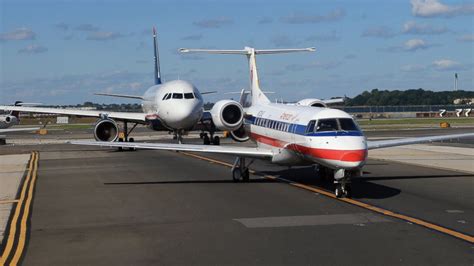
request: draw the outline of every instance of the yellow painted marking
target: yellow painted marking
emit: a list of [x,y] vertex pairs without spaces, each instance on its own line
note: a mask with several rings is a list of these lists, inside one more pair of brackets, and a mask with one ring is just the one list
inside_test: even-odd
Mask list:
[[[338,198],[331,192],[322,189],[288,180],[281,178],[269,175],[265,175],[262,177],[269,179],[282,181],[292,186],[300,188],[306,190],[319,193],[328,197],[335,199],[366,209],[388,216],[407,221],[436,231],[441,232],[466,241],[474,244],[474,237],[469,235],[458,232],[451,229],[440,226],[420,219],[397,213],[387,210],[352,199],[348,198]],[[194,157],[204,160],[209,161],[233,168],[233,165],[228,163],[205,157],[185,152],[182,152],[183,154]],[[256,171],[250,170],[251,173],[256,173]]]
[[31,204],[33,197],[33,193],[37,176],[38,164],[39,156],[36,151],[36,156],[35,160],[33,173],[30,187],[29,188],[28,195],[20,227],[20,232],[19,239],[16,251],[13,258],[11,262],[12,265],[17,265],[20,259],[24,249],[26,241],[27,229],[27,220],[29,216],[30,212]]
[[15,211],[10,224],[10,229],[3,254],[0,258],[0,265],[5,265],[6,260],[10,254],[14,243],[17,226],[16,226],[20,213],[21,208],[25,199],[26,191],[29,182],[31,178],[32,172],[32,167],[36,157],[36,153],[32,152],[29,164],[29,170],[27,175],[23,183],[22,190],[20,196],[19,202],[16,206]]
[[0,204],[5,204],[16,203],[20,201],[18,200],[2,200],[1,202],[0,200]]

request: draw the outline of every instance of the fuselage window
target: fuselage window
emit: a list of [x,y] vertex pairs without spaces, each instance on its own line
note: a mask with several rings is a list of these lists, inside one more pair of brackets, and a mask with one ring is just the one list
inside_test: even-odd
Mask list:
[[172,98],[175,99],[183,99],[183,94],[181,93],[173,93],[173,94]]
[[193,93],[185,93],[184,96],[185,99],[193,99],[194,97]]
[[357,126],[353,120],[354,119],[348,118],[340,118],[339,120],[340,126],[342,130],[351,131],[359,131],[358,127]]
[[315,120],[311,120],[308,124],[308,125],[306,129],[306,133],[309,134],[314,132],[314,129],[316,122]]
[[336,119],[319,119],[318,122],[316,130],[317,132],[328,131],[337,131],[338,129],[338,124]]
[[165,100],[168,95],[168,93],[167,93],[163,96],[162,100]]

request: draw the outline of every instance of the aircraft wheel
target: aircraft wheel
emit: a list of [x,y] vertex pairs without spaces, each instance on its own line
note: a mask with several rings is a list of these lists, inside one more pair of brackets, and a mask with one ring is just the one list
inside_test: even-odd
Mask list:
[[211,141],[210,143],[210,139],[208,135],[206,133],[203,138],[203,144],[206,145],[210,145]]
[[242,180],[245,182],[249,182],[249,178],[250,172],[249,174],[249,169],[246,169],[242,174]]
[[339,198],[343,197],[343,193],[342,186],[341,184],[336,184],[335,192],[335,196],[338,198]]
[[[123,148],[122,147],[118,147],[118,151],[123,151]],[[118,141],[119,142],[123,142],[123,138],[119,138]]]
[[[129,142],[133,143],[134,142],[134,138],[129,138]],[[129,148],[130,151],[136,151],[136,148]]]
[[214,136],[212,143],[214,145],[220,145],[220,140],[219,136]]
[[232,172],[232,177],[234,182],[240,182],[242,179],[242,173],[240,168],[234,168]]
[[352,194],[352,190],[350,185],[348,184],[346,184],[344,191],[344,197],[349,198],[351,198]]

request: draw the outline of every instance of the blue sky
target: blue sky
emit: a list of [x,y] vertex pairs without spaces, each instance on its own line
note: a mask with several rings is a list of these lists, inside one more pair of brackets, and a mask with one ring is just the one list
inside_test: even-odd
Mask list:
[[18,100],[40,102],[47,104],[73,104],[87,101],[111,103],[110,99],[93,95],[94,92],[109,92],[141,95],[153,82],[151,27],[155,24],[158,31],[162,73],[164,80],[181,79],[190,81],[202,91],[218,90],[221,94],[207,95],[206,100],[212,101],[233,96],[222,94],[248,87],[247,63],[244,57],[229,55],[181,55],[176,52],[179,47],[202,48],[240,49],[246,46],[270,48],[316,47],[317,52],[285,55],[264,55],[257,58],[261,83],[264,90],[274,91],[270,98],[281,98],[291,101],[309,97],[326,98],[346,95],[351,97],[370,89],[404,89],[423,88],[437,91],[452,89],[454,72],[459,73],[459,89],[474,90],[474,1],[421,0],[347,1],[136,1],[49,0],[45,1],[0,0],[0,103],[6,104]]

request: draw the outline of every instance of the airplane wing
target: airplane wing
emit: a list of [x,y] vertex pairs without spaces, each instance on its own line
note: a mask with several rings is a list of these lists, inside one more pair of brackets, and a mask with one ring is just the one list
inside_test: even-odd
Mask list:
[[120,120],[124,120],[140,122],[146,122],[146,114],[144,113],[120,112],[116,112],[100,110],[87,110],[71,109],[53,108],[37,107],[15,106],[0,106],[0,110],[9,111],[15,111],[31,113],[48,113],[53,114],[74,115],[78,116],[99,117],[106,116],[109,118]]
[[115,97],[126,98],[133,99],[137,99],[141,100],[145,99],[141,96],[133,95],[117,94],[103,93],[94,93],[94,95],[104,96]]
[[142,149],[165,150],[178,151],[197,152],[210,153],[227,154],[232,155],[249,157],[256,158],[272,158],[273,154],[271,150],[267,149],[255,148],[250,147],[228,146],[199,145],[183,144],[157,143],[149,143],[127,142],[112,142],[90,141],[82,141],[79,140],[75,141],[70,141],[67,143],[78,145],[85,145],[107,147],[114,147],[131,148]]
[[35,131],[41,129],[38,127],[34,128],[12,128],[4,129],[0,129],[0,133],[18,132],[25,131]]
[[456,139],[474,137],[474,133],[465,133],[463,134],[456,134],[439,136],[415,137],[411,138],[395,139],[389,140],[371,141],[367,141],[368,150],[375,149],[391,147],[406,145],[423,143],[427,143],[436,141]]

